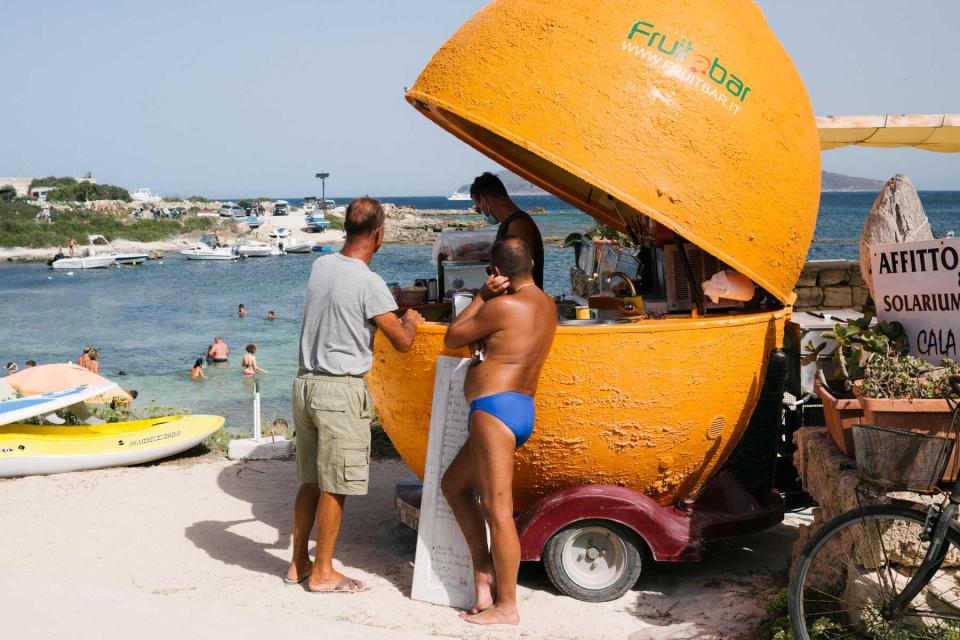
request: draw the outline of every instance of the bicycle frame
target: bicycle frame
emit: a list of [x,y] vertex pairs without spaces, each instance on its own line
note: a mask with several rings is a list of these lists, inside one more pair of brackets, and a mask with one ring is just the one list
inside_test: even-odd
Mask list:
[[[915,574],[900,593],[887,605],[882,613],[887,619],[902,617],[908,605],[932,579],[941,566],[949,550],[947,535],[960,506],[960,474],[959,474],[949,492],[947,504],[940,512],[936,519],[931,536],[930,545],[920,566]],[[947,397],[953,416],[950,429],[955,437],[960,437],[957,433],[960,403]],[[949,382],[955,394],[960,398],[960,378],[951,377]],[[947,451],[947,460],[952,454],[952,449],[956,446],[955,442]]]

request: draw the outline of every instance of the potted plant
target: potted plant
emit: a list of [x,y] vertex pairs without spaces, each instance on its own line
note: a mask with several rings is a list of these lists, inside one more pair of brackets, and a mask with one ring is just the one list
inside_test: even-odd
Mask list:
[[[834,365],[832,378],[828,380],[823,370],[819,368],[814,389],[823,402],[824,420],[831,439],[840,451],[850,458],[854,456],[852,426],[861,424],[863,413],[860,403],[853,393],[853,388],[864,376],[866,367],[873,359],[895,357],[905,350],[904,329],[900,323],[873,322],[873,315],[869,313],[858,319],[836,324],[833,331],[824,333],[824,337],[833,340],[836,346],[831,360]],[[809,342],[805,347],[809,358],[822,362],[818,357],[827,345],[823,343],[816,346]]]

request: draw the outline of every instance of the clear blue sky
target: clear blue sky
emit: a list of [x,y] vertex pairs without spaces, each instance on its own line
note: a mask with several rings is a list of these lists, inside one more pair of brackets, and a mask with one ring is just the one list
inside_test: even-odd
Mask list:
[[[303,196],[319,190],[312,173],[320,169],[330,170],[329,195],[445,195],[479,172],[496,166],[416,113],[401,97],[435,50],[485,2],[481,0],[230,1],[179,0],[145,1],[6,0],[0,13],[0,56],[4,70],[0,104],[0,176],[78,175],[89,170],[101,181],[129,187],[148,186],[163,194]],[[944,0],[806,0],[763,0],[760,6],[804,77],[817,114],[960,112],[960,85],[957,80],[959,2]],[[824,169],[878,179],[903,171],[922,189],[960,189],[960,156],[907,150],[846,149],[824,153]]]

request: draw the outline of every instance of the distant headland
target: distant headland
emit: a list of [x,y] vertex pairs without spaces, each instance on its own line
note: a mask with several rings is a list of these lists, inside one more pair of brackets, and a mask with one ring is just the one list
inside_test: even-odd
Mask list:
[[[866,178],[854,177],[830,172],[822,171],[821,192],[842,192],[865,191],[879,192],[885,181]],[[542,196],[549,195],[547,192],[508,170],[493,172],[502,180],[509,194],[513,196]],[[458,188],[456,193],[463,194],[469,194],[470,182]]]

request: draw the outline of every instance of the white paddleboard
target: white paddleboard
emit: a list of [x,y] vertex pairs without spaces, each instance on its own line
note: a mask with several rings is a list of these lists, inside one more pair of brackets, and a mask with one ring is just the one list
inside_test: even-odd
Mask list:
[[112,390],[117,386],[114,382],[110,384],[91,385],[80,386],[64,390],[4,401],[0,402],[0,426],[39,416],[45,415],[57,410],[101,395]]

